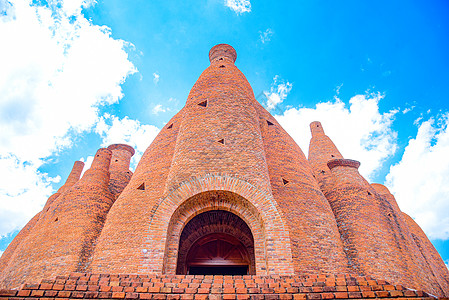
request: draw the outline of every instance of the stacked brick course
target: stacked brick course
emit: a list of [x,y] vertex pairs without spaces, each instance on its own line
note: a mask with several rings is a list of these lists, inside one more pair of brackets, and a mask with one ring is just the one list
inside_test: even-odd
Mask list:
[[365,276],[354,277],[346,275],[259,276],[249,275],[245,276],[163,275],[115,275],[75,273],[66,276],[58,276],[53,280],[42,280],[40,284],[23,284],[19,290],[0,290],[0,299],[143,299],[289,299],[310,300],[333,299],[423,299],[434,300],[433,296],[421,291],[409,289],[401,285],[393,285],[383,280],[378,280]]
[[[449,274],[442,260],[418,225],[401,211],[386,187],[376,184],[370,185],[357,171],[359,162],[343,158],[318,121],[311,124],[312,138],[307,159],[300,148],[271,115],[255,99],[252,89],[245,77],[234,64],[237,54],[231,46],[222,44],[212,48],[209,54],[211,64],[201,75],[191,90],[184,108],[169,121],[145,152],[133,174],[128,167],[135,150],[126,145],[117,144],[98,150],[91,168],[79,179],[83,166],[82,162],[76,162],[66,184],[50,197],[43,210],[25,226],[0,259],[0,288],[18,288],[22,283],[43,281],[39,284],[27,284],[16,290],[1,290],[0,297],[16,299],[35,298],[222,299],[253,299],[278,298],[293,299],[430,298],[428,294],[404,288],[400,284],[439,296],[449,296]],[[244,246],[250,257],[249,276],[206,276],[174,275],[187,273],[186,256],[198,239],[211,234],[227,234]]]

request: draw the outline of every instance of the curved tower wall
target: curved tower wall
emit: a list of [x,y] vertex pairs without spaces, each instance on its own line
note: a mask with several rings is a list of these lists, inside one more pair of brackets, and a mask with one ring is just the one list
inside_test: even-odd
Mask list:
[[419,288],[426,290],[435,295],[442,295],[449,296],[449,272],[444,262],[430,241],[417,223],[411,218],[400,210],[394,197],[386,187],[380,184],[371,184],[372,187],[385,199],[391,204],[396,214],[398,222],[403,232],[408,238],[408,248],[412,258],[413,265],[411,266],[415,274],[417,283]]
[[149,228],[149,223],[160,199],[165,195],[167,177],[171,164],[178,132],[185,111],[181,110],[162,129],[143,155],[129,183],[122,192],[108,213],[108,217],[97,243],[92,260],[92,272],[99,273],[144,273],[148,271],[141,268],[141,260],[145,250],[144,246]]
[[281,210],[288,226],[292,247],[293,262],[296,273],[313,272],[336,273],[348,273],[348,262],[346,258],[335,218],[328,202],[321,191],[313,174],[312,169],[300,148],[278,123],[259,103],[255,102],[258,111],[261,131],[264,143],[265,152],[273,195]]
[[135,152],[133,148],[127,145],[123,144],[114,144],[107,147],[112,151],[112,155],[110,164],[109,169],[110,174],[109,187],[110,192],[117,198],[129,182],[131,178],[133,173],[129,169],[131,159]]
[[[6,274],[8,271],[8,264],[13,263],[11,258],[12,258],[16,250],[28,236],[35,228],[36,223],[43,217],[50,206],[60,195],[69,189],[79,180],[82,170],[84,166],[84,163],[80,161],[76,161],[73,166],[71,171],[66,181],[63,186],[58,189],[57,193],[56,193],[49,197],[42,211],[36,214],[24,227],[17,235],[10,244],[4,252],[0,258],[0,274]],[[4,281],[10,281],[4,276],[0,275],[0,287],[2,287]]]
[[333,184],[333,178],[327,163],[330,159],[339,159],[344,158],[329,137],[325,135],[324,130],[320,122],[316,121],[310,124],[310,128],[312,136],[309,146],[308,160],[313,170],[314,175],[321,189],[325,195],[332,190]]
[[[93,260],[94,270],[101,272],[109,269],[119,273],[125,263],[129,269],[141,272],[162,272],[164,249],[172,245],[164,245],[166,238],[170,217],[176,207],[167,203],[167,197],[177,193],[197,179],[203,181],[237,179],[272,198],[267,167],[257,113],[253,105],[255,99],[251,88],[245,77],[234,65],[236,54],[232,47],[225,45],[218,45],[211,50],[210,55],[211,64],[201,75],[191,90],[185,106],[180,113],[171,120],[149,147],[141,160],[131,181],[112,208],[95,253]],[[279,232],[285,231],[282,218],[266,225],[267,237],[270,241],[268,248],[280,249],[286,248],[283,236]],[[268,205],[266,209],[274,210],[271,217],[278,214],[276,204],[265,198]],[[133,224],[132,234],[126,234],[126,224]],[[223,189],[230,181],[217,184],[216,189]],[[284,268],[279,265],[281,272],[292,272],[288,267]],[[276,266],[271,266],[269,272],[275,272]],[[138,190],[143,182],[146,190]],[[239,187],[230,187],[233,191]],[[188,199],[179,199],[180,203]],[[126,206],[128,212],[122,212]],[[213,189],[212,184],[206,189]]]
[[357,172],[358,162],[344,159],[318,122],[311,123],[312,136],[308,162],[301,150],[268,112],[255,100],[253,92],[245,77],[235,66],[236,52],[231,46],[221,44],[212,48],[209,54],[211,64],[201,75],[191,90],[184,108],[167,123],[143,155],[134,174],[129,171],[129,162],[135,150],[125,145],[115,145],[99,150],[91,167],[79,181],[83,163],[76,163],[65,185],[49,198],[44,208],[18,235],[0,260],[0,280],[2,287],[15,287],[24,281],[33,282],[74,271],[100,273],[174,274],[178,265],[179,246],[184,226],[198,214],[212,210],[226,210],[242,219],[248,226],[254,239],[254,269],[257,275],[288,275],[294,273],[356,273],[424,289],[438,295],[445,295],[448,285],[448,273],[438,254],[418,226],[400,210],[393,196],[382,185],[371,185]]
[[74,271],[88,271],[88,264],[96,239],[100,232],[108,211],[114,200],[113,196],[109,191],[108,185],[109,181],[109,174],[108,170],[112,152],[107,149],[99,149],[96,154],[91,167],[78,182],[59,196],[42,212],[40,217],[31,231],[15,251],[10,263],[3,273],[2,281],[9,286],[17,286],[25,281],[38,281],[43,278],[49,278],[70,273]]
[[184,113],[167,182],[167,190],[172,189],[192,177],[202,177],[208,173],[233,175],[247,181],[265,191],[270,192],[269,179],[257,114],[253,106],[254,96],[251,88],[244,75],[236,68],[232,59],[224,49],[211,49],[211,64],[201,75],[191,90],[184,108]]
[[[410,232],[403,222],[400,210],[395,200],[381,195],[376,190],[383,190],[378,186],[372,186],[358,173],[359,162],[351,160],[343,159],[332,141],[326,136],[319,121],[311,123],[312,137],[310,148],[309,159],[314,168],[315,174],[320,179],[321,185],[334,213],[348,259],[353,270],[362,275],[369,274],[378,278],[384,278],[392,282],[404,284],[412,287],[435,291],[436,294],[441,294],[436,279],[431,273],[424,260],[412,242]],[[323,165],[327,163],[327,169]]]

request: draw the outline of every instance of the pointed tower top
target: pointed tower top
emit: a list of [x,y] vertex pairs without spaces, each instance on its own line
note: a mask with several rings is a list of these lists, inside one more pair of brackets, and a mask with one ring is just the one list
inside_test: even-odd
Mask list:
[[108,145],[107,149],[112,150],[122,150],[130,152],[132,157],[135,153],[135,152],[134,148],[128,145],[124,144],[113,144],[109,146]]
[[231,46],[227,44],[219,44],[215,46],[210,50],[209,55],[209,59],[211,63],[217,60],[222,60],[224,59],[232,61],[233,63],[236,61],[237,55],[235,49]]
[[315,121],[311,123],[310,122],[310,127],[312,135],[312,136],[323,135],[324,135],[324,130],[320,122],[319,121]]

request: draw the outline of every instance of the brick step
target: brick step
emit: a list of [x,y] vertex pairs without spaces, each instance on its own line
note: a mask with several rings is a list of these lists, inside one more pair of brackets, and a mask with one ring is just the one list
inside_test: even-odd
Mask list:
[[353,277],[349,275],[260,276],[224,276],[182,275],[118,275],[73,273],[68,276],[58,276],[53,280],[42,280],[40,284],[23,284],[19,290],[0,290],[0,298],[21,299],[31,298],[38,299],[70,299],[229,299],[295,299],[314,300],[324,299],[415,298],[436,299],[424,292],[407,289],[400,285],[391,285],[383,280],[375,280],[370,277]]

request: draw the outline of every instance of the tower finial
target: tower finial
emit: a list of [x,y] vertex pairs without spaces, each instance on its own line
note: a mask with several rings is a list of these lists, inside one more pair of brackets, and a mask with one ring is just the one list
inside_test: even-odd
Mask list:
[[320,135],[324,135],[324,130],[320,122],[319,121],[315,121],[310,124],[310,128],[311,130],[312,136]]
[[237,56],[235,49],[231,46],[227,44],[219,44],[212,47],[212,48],[209,53],[209,59],[211,63],[217,60],[224,60],[222,59],[230,60],[233,64],[236,60]]

